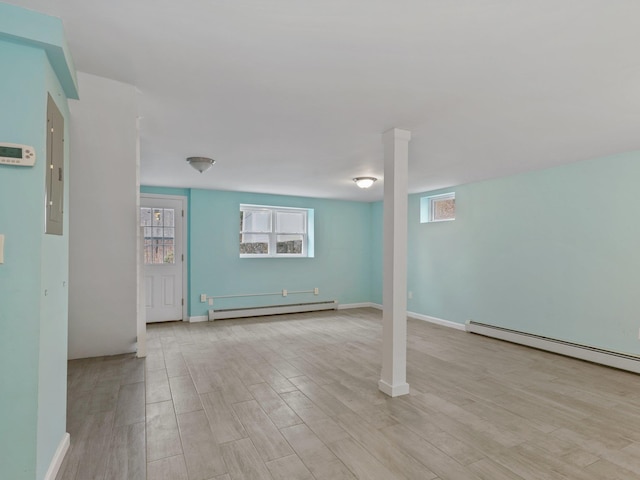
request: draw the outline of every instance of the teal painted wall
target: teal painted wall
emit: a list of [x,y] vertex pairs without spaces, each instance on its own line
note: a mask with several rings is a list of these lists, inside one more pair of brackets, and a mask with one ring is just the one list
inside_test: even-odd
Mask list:
[[[68,255],[68,236],[56,237],[44,234],[44,211],[46,115],[47,92],[51,92],[67,121],[66,97],[44,50],[23,44],[16,38],[6,42],[0,30],[0,65],[12,65],[0,75],[0,140],[35,146],[37,160],[34,167],[0,166],[0,233],[5,235],[5,260],[0,269],[0,477],[15,480],[30,480],[43,478],[54,453],[66,430],[66,380],[67,294],[66,290]],[[17,8],[0,4],[0,17],[7,18],[4,14]],[[20,18],[35,20],[40,15],[31,11]],[[65,197],[65,211],[69,203]]]
[[35,479],[36,455],[41,284],[41,245],[44,220],[43,213],[44,165],[41,160],[45,152],[44,134],[46,117],[46,99],[44,95],[44,66],[46,58],[42,51],[0,41],[0,64],[13,66],[21,72],[20,76],[0,75],[0,102],[12,115],[0,114],[0,137],[14,142],[34,145],[39,162],[35,168],[0,166],[0,233],[5,235],[4,264],[0,264],[0,383],[2,390],[0,397],[0,456],[3,477],[17,479]]
[[[36,479],[43,478],[66,429],[68,334],[69,222],[69,214],[63,216],[63,236],[51,235],[42,235],[41,288],[47,291],[47,295],[42,297],[40,312],[40,337],[39,360],[37,469]],[[48,62],[46,68],[47,87],[58,108],[65,119],[65,139],[69,139],[69,112],[66,98],[59,82]],[[69,212],[69,142],[65,141],[64,185],[64,212]]]
[[50,66],[54,70],[57,82],[61,82],[63,90],[67,98],[78,99],[78,91],[76,73],[70,53],[61,20],[57,17],[41,14],[31,10],[0,2],[0,41],[8,41],[35,48],[46,53]]
[[[321,295],[304,294],[297,295],[216,300],[214,308],[233,308],[249,306],[329,300],[337,299],[341,304],[368,302],[370,297],[371,219],[371,206],[367,203],[235,192],[191,189],[189,196],[189,316],[206,316],[209,306],[199,301],[200,294],[205,293],[210,296],[252,293],[275,292],[282,290],[308,290],[318,287]],[[309,208],[315,209],[315,258],[252,259],[239,258],[239,207],[240,203]],[[184,191],[141,186],[141,193],[172,194],[186,195]]]
[[[408,288],[415,297],[407,302],[409,311],[461,323],[470,319],[554,338],[640,355],[640,343],[638,339],[640,299],[636,289],[640,283],[640,224],[637,220],[640,215],[640,152],[632,152],[519,175],[456,187],[456,221],[427,224],[419,224],[419,203],[422,196],[443,191],[409,196]],[[374,271],[380,272],[381,246],[377,245],[374,251]],[[381,302],[381,288],[373,286],[373,302]],[[381,224],[382,210],[375,208],[374,222]],[[377,283],[381,284],[381,275],[377,274]]]
[[370,280],[371,298],[371,302],[381,306],[383,301],[383,209],[383,202],[375,202],[371,204],[371,220],[370,235],[372,242],[371,276]]

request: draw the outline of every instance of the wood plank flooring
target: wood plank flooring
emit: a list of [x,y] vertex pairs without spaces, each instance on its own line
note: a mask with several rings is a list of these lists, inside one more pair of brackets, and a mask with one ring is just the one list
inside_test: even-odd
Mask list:
[[148,325],[148,356],[145,361],[126,356],[70,361],[68,425],[72,443],[57,480],[120,479],[145,480],[164,480],[355,479],[486,480],[542,480],[546,479],[623,480],[640,479],[640,376],[409,319],[408,372],[411,395],[391,399],[378,391],[381,337],[381,313],[371,308],[191,324],[181,322]]

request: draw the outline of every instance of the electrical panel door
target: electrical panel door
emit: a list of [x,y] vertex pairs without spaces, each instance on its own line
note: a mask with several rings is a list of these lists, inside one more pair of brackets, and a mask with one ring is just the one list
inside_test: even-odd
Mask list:
[[46,196],[45,201],[46,215],[45,233],[59,235],[63,234],[64,177],[64,119],[52,98],[49,94],[47,108],[46,176]]

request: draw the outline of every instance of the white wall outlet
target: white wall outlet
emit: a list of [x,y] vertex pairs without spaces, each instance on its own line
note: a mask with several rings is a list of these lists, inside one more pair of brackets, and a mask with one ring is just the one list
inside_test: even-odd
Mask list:
[[408,299],[413,299],[413,293],[412,291],[408,291]]
[[282,296],[285,297],[289,294],[288,293],[286,289],[283,289],[282,292]]
[[3,264],[4,262],[4,234],[0,234],[0,264]]
[[209,306],[213,306],[214,303],[213,298],[209,298],[208,301]]
[[315,288],[314,289],[314,295],[319,295],[319,288],[317,287]]
[[207,295],[205,294],[201,294],[200,297],[200,302],[204,303],[205,302],[207,301]]
[[638,338],[640,341],[640,330],[639,328]]

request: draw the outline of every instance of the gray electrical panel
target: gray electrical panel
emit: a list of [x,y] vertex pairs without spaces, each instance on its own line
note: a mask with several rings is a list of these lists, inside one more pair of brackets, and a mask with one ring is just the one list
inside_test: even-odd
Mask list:
[[46,181],[45,216],[46,220],[45,227],[45,233],[59,235],[63,234],[64,177],[64,119],[52,98],[48,94],[47,114],[46,169]]

